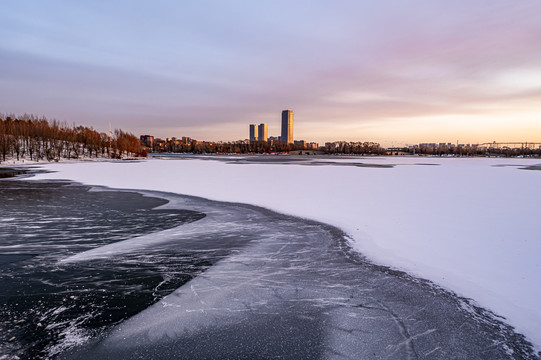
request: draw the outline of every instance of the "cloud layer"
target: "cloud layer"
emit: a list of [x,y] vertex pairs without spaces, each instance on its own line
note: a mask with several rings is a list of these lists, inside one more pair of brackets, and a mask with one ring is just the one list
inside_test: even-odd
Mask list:
[[0,19],[0,111],[35,113],[105,129],[109,122],[136,133],[152,133],[158,136],[191,136],[199,139],[230,140],[247,138],[248,123],[268,122],[270,135],[278,135],[280,110],[288,108],[295,110],[295,137],[310,140],[372,140],[384,143],[403,143],[425,141],[454,141],[458,138],[463,142],[518,140],[541,141],[541,46],[540,2],[536,1],[390,1],[275,1],[239,2],[208,1],[187,2],[163,1],[153,4],[141,1],[90,2],[48,1],[5,1]]

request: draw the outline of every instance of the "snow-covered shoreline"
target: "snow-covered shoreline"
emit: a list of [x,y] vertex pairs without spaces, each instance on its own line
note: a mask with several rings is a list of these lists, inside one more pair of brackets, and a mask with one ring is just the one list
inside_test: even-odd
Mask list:
[[[215,200],[253,204],[284,213],[312,219],[339,227],[352,237],[354,247],[373,261],[400,269],[430,280],[463,296],[472,298],[482,306],[504,317],[540,349],[541,345],[541,312],[537,304],[541,296],[541,261],[538,255],[541,251],[537,226],[538,208],[541,203],[541,172],[520,170],[521,166],[540,164],[540,160],[520,159],[375,158],[333,160],[347,162],[353,161],[377,164],[397,164],[393,168],[264,164],[234,165],[222,161],[182,160],[147,160],[135,162],[95,162],[38,164],[43,168],[56,173],[39,174],[35,179],[68,179],[88,184],[130,189],[155,190],[199,196]],[[437,164],[437,166],[421,166],[416,164]]]

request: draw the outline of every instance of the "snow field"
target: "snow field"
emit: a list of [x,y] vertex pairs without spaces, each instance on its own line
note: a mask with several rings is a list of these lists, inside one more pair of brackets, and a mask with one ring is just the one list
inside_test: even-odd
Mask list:
[[284,213],[316,220],[339,227],[351,236],[354,248],[375,262],[393,267],[432,281],[465,297],[472,298],[480,305],[504,317],[533,343],[537,349],[541,349],[541,309],[538,304],[541,297],[541,242],[538,223],[541,200],[541,171],[520,170],[522,166],[538,164],[540,160],[518,159],[491,159],[387,158],[376,157],[338,161],[398,165],[393,168],[379,168],[274,164],[230,164],[220,161],[192,159],[188,160],[148,160],[136,162],[92,162],[47,164],[41,166],[56,173],[42,174],[33,179],[68,179],[87,184],[107,186],[115,188],[156,190],[204,197],[215,200],[253,204]]

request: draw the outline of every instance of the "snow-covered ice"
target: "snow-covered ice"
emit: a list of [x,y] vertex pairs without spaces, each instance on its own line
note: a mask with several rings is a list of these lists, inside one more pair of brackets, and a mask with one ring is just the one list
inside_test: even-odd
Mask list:
[[541,203],[541,171],[521,170],[523,166],[539,164],[540,160],[518,159],[485,159],[387,158],[373,157],[330,161],[398,165],[391,168],[340,166],[306,166],[299,164],[256,163],[247,165],[201,159],[177,160],[147,160],[135,162],[95,162],[46,164],[41,167],[55,172],[38,175],[35,179],[68,179],[84,183],[119,188],[155,190],[199,196],[215,200],[246,203],[261,206],[280,212],[316,220],[336,226],[350,235],[355,248],[374,262],[391,266],[432,281],[474,301],[502,316],[541,350],[541,310],[538,305],[541,293],[541,243],[538,224],[539,210]]

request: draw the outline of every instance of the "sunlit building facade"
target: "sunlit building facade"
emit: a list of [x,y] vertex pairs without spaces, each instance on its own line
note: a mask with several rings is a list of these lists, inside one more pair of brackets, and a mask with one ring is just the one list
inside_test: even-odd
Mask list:
[[283,110],[282,113],[281,136],[281,141],[283,142],[287,142],[288,144],[293,143],[293,111],[291,110]]
[[249,129],[249,137],[250,141],[257,141],[258,139],[258,126],[255,124],[250,124]]
[[258,126],[258,140],[261,141],[267,141],[268,135],[268,129],[267,124],[263,123]]

